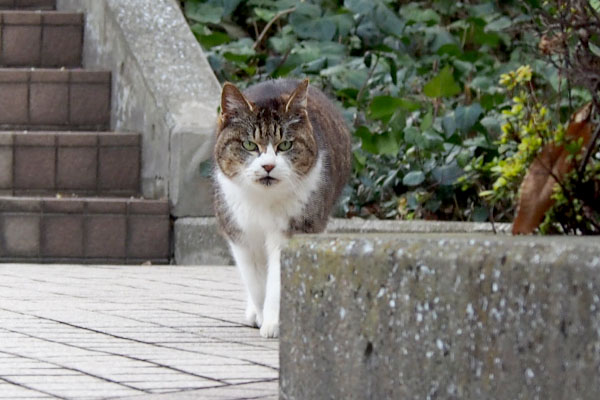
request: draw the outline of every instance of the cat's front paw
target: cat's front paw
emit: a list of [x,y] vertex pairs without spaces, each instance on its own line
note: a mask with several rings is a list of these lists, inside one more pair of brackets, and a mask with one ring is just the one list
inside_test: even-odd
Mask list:
[[261,314],[257,313],[255,308],[251,305],[250,305],[246,307],[245,315],[245,319],[248,325],[255,328],[260,328],[262,325],[263,318]]
[[267,338],[277,338],[279,335],[279,322],[277,321],[264,321],[260,329],[260,333],[262,337]]
[[253,304],[249,303],[248,303],[246,307],[245,314],[245,319],[248,325],[249,325],[253,327],[260,327],[256,310]]

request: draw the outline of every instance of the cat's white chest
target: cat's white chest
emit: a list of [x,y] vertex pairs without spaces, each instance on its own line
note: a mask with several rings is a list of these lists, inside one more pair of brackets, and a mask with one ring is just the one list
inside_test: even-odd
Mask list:
[[319,187],[323,167],[322,155],[310,172],[303,177],[279,183],[271,187],[261,187],[252,182],[247,181],[242,177],[228,178],[221,171],[217,170],[216,180],[222,192],[222,198],[227,204],[227,208],[239,229],[247,236],[263,236],[267,234],[283,233],[287,230],[290,219],[300,216],[305,206],[310,200],[312,195]]

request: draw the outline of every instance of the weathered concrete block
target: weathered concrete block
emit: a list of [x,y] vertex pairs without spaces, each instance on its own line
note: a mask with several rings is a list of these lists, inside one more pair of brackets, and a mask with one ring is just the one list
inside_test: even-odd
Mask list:
[[169,198],[172,216],[205,216],[213,214],[212,207],[206,200],[211,196],[212,188],[210,181],[197,172],[198,164],[210,158],[210,142],[214,134],[220,95],[220,86],[180,10],[179,1],[173,0],[57,0],[57,9],[86,12],[85,38],[83,61],[85,68],[109,68],[113,72],[112,129],[134,131],[143,133],[142,168],[142,194],[148,198]]
[[[176,221],[174,226],[175,248],[175,264],[200,265],[208,263],[214,265],[233,265],[234,261],[229,254],[227,242],[216,237],[220,235],[217,226],[216,218],[199,217],[197,218],[181,218]],[[449,222],[443,221],[420,221],[366,220],[358,218],[346,219],[337,219],[331,218],[327,226],[326,233],[469,233],[491,233],[494,229],[499,233],[505,233],[510,231],[510,224],[497,224],[493,227],[490,223]],[[186,201],[194,201],[203,202],[207,208],[212,206],[212,200],[204,193],[193,197],[189,196]],[[181,168],[174,168],[182,173],[195,174],[200,172],[196,169],[190,169],[190,165],[197,166],[197,162],[189,162],[187,168],[182,161]],[[195,146],[185,146],[185,134],[180,143],[172,149],[172,152],[187,152]],[[188,159],[191,155],[183,155],[180,160]]]
[[299,236],[292,240],[282,256],[282,288],[280,358],[281,399],[600,399],[600,240],[588,238],[511,237],[507,236],[446,234],[342,235]]
[[174,232],[175,254],[175,264],[180,265],[234,265],[227,242],[221,235],[218,230],[215,218],[180,218],[175,221]]

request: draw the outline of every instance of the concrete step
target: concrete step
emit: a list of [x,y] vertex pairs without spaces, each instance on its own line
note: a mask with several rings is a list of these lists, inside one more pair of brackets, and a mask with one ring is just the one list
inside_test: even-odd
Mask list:
[[111,76],[110,71],[94,71],[75,69],[71,70],[59,69],[16,69],[0,68],[0,130],[88,130],[99,131],[108,129],[110,122]]
[[119,199],[111,198],[64,198],[0,197],[0,262],[85,263],[119,263],[136,264],[146,262],[165,264],[169,262],[170,254],[170,225],[168,200]]
[[50,132],[0,131],[0,195],[34,196],[59,194],[65,196],[73,195],[125,197],[138,196],[140,188],[140,167],[141,135],[137,133],[123,132],[84,132],[62,131]]
[[52,11],[0,11],[0,29],[2,50],[0,54],[0,66],[17,67],[82,67],[82,54],[84,23],[83,13],[71,13]]
[[0,10],[52,10],[56,9],[56,0],[0,0]]

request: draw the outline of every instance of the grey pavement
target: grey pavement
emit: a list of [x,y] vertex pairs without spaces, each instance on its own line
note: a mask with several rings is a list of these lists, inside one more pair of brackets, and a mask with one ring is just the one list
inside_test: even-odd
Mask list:
[[0,263],[0,399],[113,399],[117,398],[166,399],[278,399],[278,340],[261,339],[258,330],[243,326],[244,292],[237,271],[232,267],[25,265]]

